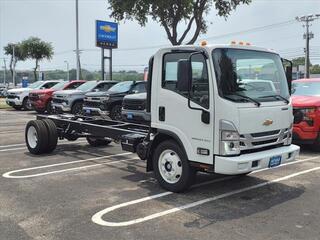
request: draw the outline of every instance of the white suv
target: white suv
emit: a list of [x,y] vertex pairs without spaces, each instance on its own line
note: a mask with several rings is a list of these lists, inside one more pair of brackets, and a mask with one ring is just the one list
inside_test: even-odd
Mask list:
[[23,107],[24,110],[31,110],[31,105],[28,98],[30,91],[37,89],[48,89],[52,87],[56,84],[60,82],[60,80],[50,80],[46,81],[38,81],[32,84],[26,88],[19,88],[8,90],[6,99],[6,103],[11,106],[15,109],[20,111]]

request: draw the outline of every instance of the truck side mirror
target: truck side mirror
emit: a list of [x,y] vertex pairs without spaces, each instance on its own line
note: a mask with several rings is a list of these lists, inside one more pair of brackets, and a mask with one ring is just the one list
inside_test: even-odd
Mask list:
[[177,76],[177,89],[182,92],[189,92],[191,89],[191,72],[190,65],[191,65],[189,60],[188,60],[183,59],[178,61]]
[[286,59],[282,59],[282,62],[285,69],[285,72],[287,80],[289,91],[289,93],[291,96],[291,92],[293,76],[292,75],[293,65],[292,61]]

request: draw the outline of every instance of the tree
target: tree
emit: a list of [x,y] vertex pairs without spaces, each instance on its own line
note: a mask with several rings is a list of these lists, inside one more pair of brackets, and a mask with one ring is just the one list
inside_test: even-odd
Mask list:
[[310,71],[312,75],[313,74],[320,74],[320,65],[318,64],[316,64],[312,66]]
[[[194,44],[198,37],[202,33],[206,33],[208,25],[206,20],[204,18],[213,6],[217,11],[219,16],[227,18],[236,7],[241,4],[248,4],[253,0],[171,0],[156,0],[158,1],[150,0],[108,0],[110,5],[109,9],[113,10],[110,16],[119,21],[127,19],[130,20],[136,20],[141,26],[145,26],[148,21],[148,17],[150,17],[161,25],[164,29],[170,42],[174,45],[180,45],[183,43],[190,44]],[[178,30],[180,22],[184,22],[186,25],[181,35],[179,36]],[[191,33],[191,37],[188,41],[184,41],[189,33]]]
[[54,53],[52,44],[41,40],[40,38],[35,37],[31,37],[28,39],[23,41],[22,43],[23,47],[27,53],[28,58],[35,60],[34,76],[36,81],[38,80],[37,73],[38,65],[39,67],[39,62],[44,59],[51,60]]
[[300,57],[292,59],[292,62],[294,67],[298,67],[299,65],[303,65],[304,67],[305,63],[305,57]]
[[[22,43],[9,43],[4,47],[4,51],[5,55],[11,55],[9,67],[10,68],[11,76],[13,76],[13,68],[14,70],[18,61],[22,61],[26,60],[27,56],[27,53],[25,49],[22,44]],[[13,50],[14,52],[14,57],[13,54]]]

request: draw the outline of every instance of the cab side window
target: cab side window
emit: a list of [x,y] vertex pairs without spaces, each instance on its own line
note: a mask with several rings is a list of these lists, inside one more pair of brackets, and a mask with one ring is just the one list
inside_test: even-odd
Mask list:
[[142,93],[146,92],[146,87],[145,83],[138,83],[132,88],[132,92],[137,93]]
[[45,84],[40,88],[44,89],[48,89],[52,87],[58,83],[56,82],[49,82]]
[[177,88],[178,66],[178,61],[182,59],[189,59],[190,53],[169,53],[165,55],[163,61],[162,86],[164,88],[175,92],[187,98],[190,97],[190,100],[196,103],[205,108],[209,109],[209,87],[208,72],[207,65],[205,57],[201,54],[195,54],[191,57],[192,75],[192,86],[190,92],[180,92]]
[[83,83],[81,82],[74,82],[76,83],[72,83],[66,88],[64,89],[66,90],[71,90],[75,89],[81,85]]

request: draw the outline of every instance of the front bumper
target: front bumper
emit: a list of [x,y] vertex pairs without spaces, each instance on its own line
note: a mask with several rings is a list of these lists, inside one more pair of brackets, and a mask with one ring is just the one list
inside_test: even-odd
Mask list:
[[67,105],[62,104],[52,103],[52,108],[57,111],[60,112],[60,111],[65,112],[71,112],[71,107]]
[[22,101],[21,100],[16,98],[17,99],[6,99],[6,103],[10,106],[22,106]]
[[298,142],[305,143],[312,143],[318,139],[319,131],[316,129],[318,128],[306,126],[301,124],[302,125],[298,125],[294,126],[293,131],[293,140]]
[[104,111],[99,108],[96,108],[83,106],[83,110],[84,114],[91,115],[95,115],[106,116],[110,113],[108,111]]
[[216,156],[215,159],[215,172],[217,173],[231,175],[236,175],[246,173],[260,169],[268,168],[269,166],[270,157],[281,156],[281,164],[292,161],[299,155],[300,147],[293,144],[289,146],[285,146],[269,150],[258,152],[246,154],[234,157],[230,157]]
[[151,119],[150,114],[149,114],[144,111],[134,110],[122,109],[121,115],[122,113],[122,117],[125,121],[134,122],[149,122]]

